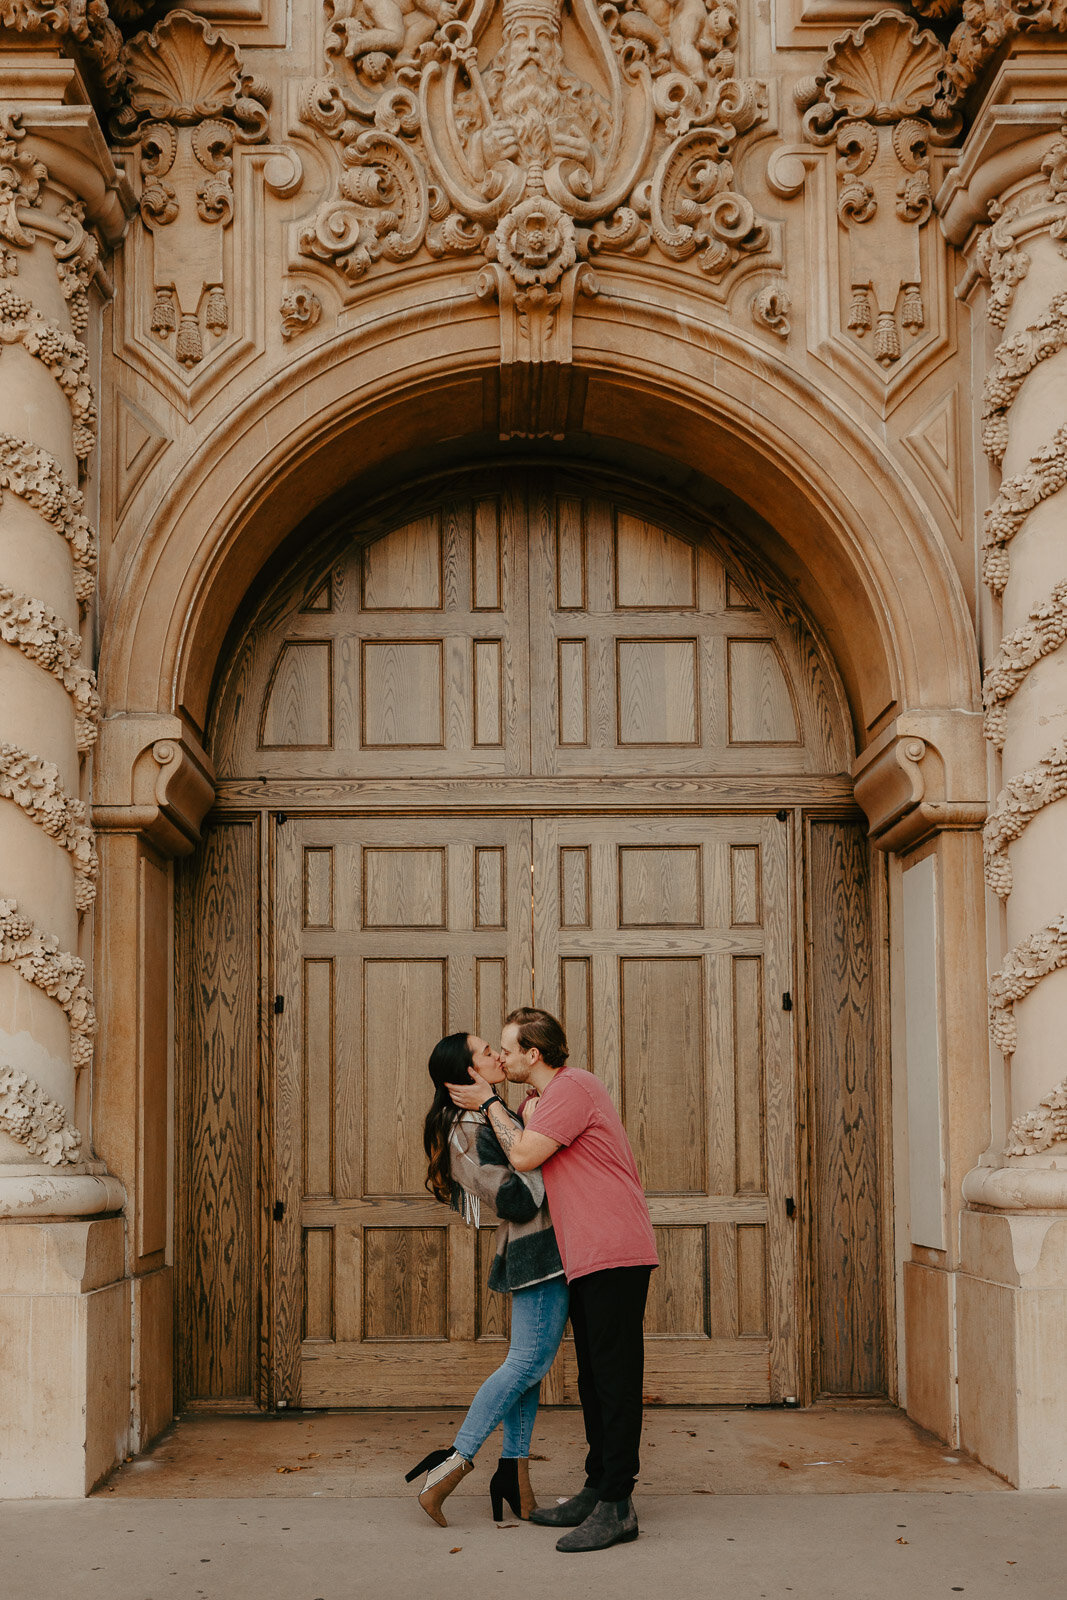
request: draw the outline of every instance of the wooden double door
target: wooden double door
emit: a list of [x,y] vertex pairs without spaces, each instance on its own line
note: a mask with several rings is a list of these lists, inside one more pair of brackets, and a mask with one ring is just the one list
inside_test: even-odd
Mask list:
[[[439,1036],[465,1028],[495,1041],[508,1009],[532,999],[562,1017],[574,1062],[599,1074],[620,1108],[648,1197],[662,1265],[653,1276],[647,1324],[646,1394],[662,1402],[766,1401],[796,1392],[795,1068],[790,1001],[792,950],[790,826],[773,814],[738,817],[621,815],[565,818],[290,818],[275,828],[275,969],[282,1006],[275,1028],[276,1193],[284,1215],[273,1233],[275,1395],[306,1406],[463,1403],[502,1356],[509,1303],[486,1288],[494,1228],[472,1229],[426,1194],[422,1126],[429,1100],[428,1055]],[[576,1376],[569,1340],[546,1385],[546,1400],[577,1401]]]
[[[503,1354],[509,1304],[486,1289],[492,1230],[475,1235],[425,1192],[422,1136],[429,1050],[443,1033],[466,1028],[495,1040],[508,1009],[531,998],[563,1018],[575,1063],[600,1075],[619,1105],[649,1198],[660,1254],[648,1314],[648,1398],[693,1403],[885,1392],[879,1007],[870,856],[852,799],[850,723],[832,662],[784,588],[724,530],[625,485],[533,466],[454,476],[345,515],[259,593],[221,673],[209,734],[219,790],[202,848],[179,882],[179,1330],[182,1403],[228,1406],[460,1404]],[[575,1399],[574,1363],[566,1346],[545,1387],[550,1400]]]

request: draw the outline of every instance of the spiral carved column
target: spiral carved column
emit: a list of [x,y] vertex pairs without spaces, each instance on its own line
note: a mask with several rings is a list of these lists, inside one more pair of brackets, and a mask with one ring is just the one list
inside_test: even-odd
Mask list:
[[88,292],[99,270],[97,241],[83,224],[85,206],[52,177],[27,140],[17,113],[0,115],[0,712],[0,1125],[0,1215],[89,1215],[122,1206],[122,1188],[88,1157],[84,1132],[77,1124],[78,1080],[92,1061],[95,1014],[82,955],[82,923],[94,901],[98,856],[83,799],[84,767],[96,735],[98,703],[93,675],[84,658],[82,628],[95,591],[96,543],[79,485],[95,443],[96,411],[84,334],[89,317]]
[[1061,1336],[1067,1305],[1067,876],[1067,553],[1063,538],[1067,493],[1067,155],[1062,105],[1033,105],[1030,127],[1015,115],[1015,148],[1008,153],[996,99],[1011,100],[1015,80],[1008,62],[971,134],[959,169],[939,199],[949,237],[970,248],[977,328],[993,326],[997,341],[985,378],[981,433],[984,452],[1000,475],[985,516],[980,565],[986,590],[983,694],[993,799],[984,832],[985,874],[993,910],[989,1010],[993,1071],[993,1142],[964,1180],[956,1315],[960,1443],[1023,1488],[1067,1484],[1067,1357]]

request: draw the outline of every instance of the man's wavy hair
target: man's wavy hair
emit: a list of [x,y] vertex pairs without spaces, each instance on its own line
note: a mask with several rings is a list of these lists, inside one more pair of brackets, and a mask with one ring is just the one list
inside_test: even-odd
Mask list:
[[547,1011],[531,1007],[521,1007],[510,1013],[505,1020],[505,1026],[513,1024],[518,1027],[518,1041],[524,1052],[536,1048],[547,1065],[554,1068],[562,1068],[566,1063],[569,1053],[565,1032],[559,1021]]

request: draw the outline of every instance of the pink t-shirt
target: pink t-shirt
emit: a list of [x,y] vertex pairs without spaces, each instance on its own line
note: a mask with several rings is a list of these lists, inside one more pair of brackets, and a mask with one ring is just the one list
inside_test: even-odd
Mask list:
[[549,1207],[567,1281],[610,1268],[658,1264],[655,1239],[632,1150],[615,1107],[602,1083],[592,1073],[568,1066],[559,1072],[541,1094],[527,1126],[562,1146],[542,1167]]

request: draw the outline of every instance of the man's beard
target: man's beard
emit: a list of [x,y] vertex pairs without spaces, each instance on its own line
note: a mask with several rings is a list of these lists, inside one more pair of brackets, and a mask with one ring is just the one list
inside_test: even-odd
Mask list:
[[521,69],[504,77],[500,88],[498,116],[514,127],[520,150],[527,161],[537,160],[547,165],[552,159],[552,128],[566,119],[568,108],[567,103],[557,84],[537,62],[528,61]]

